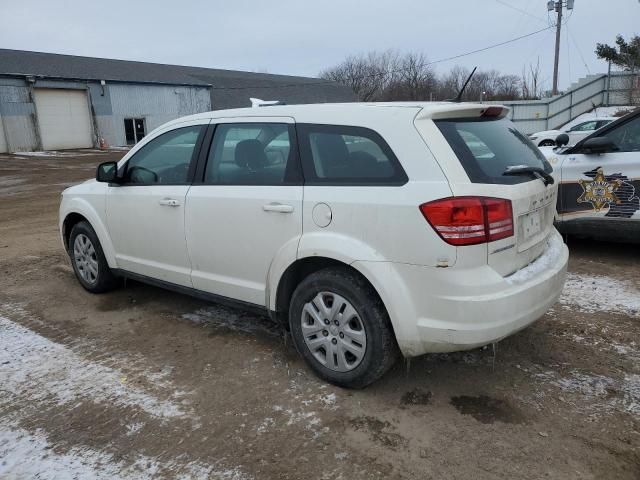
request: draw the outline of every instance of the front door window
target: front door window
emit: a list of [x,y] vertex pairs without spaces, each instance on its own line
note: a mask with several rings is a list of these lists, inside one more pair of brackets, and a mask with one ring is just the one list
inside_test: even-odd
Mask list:
[[198,138],[204,128],[198,125],[173,130],[150,141],[131,157],[127,163],[124,178],[125,184],[158,184],[169,185],[184,184],[188,182],[188,174],[197,143]]

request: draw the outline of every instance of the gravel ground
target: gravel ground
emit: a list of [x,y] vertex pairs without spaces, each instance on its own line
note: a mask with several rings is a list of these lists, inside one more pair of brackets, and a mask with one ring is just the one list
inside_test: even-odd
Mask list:
[[119,158],[123,152],[78,151],[44,156],[0,156],[0,460],[0,478],[162,479],[166,478],[283,479],[311,478],[500,479],[639,479],[640,473],[640,255],[637,247],[571,240],[570,274],[561,301],[537,323],[495,346],[458,354],[425,356],[399,365],[381,381],[362,391],[348,391],[322,383],[309,372],[280,331],[269,320],[136,283],[106,295],[90,295],[77,284],[57,234],[57,212],[60,190],[93,175],[98,162]]

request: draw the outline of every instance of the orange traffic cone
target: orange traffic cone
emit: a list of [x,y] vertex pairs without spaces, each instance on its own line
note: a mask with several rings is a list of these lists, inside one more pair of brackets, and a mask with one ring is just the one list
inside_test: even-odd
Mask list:
[[105,140],[104,138],[100,137],[99,141],[99,145],[100,149],[108,149],[108,145]]

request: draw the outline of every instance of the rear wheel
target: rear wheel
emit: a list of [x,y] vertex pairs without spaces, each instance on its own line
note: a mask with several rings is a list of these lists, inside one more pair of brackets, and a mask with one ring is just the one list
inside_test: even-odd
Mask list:
[[398,357],[398,349],[387,313],[379,297],[369,284],[357,274],[345,268],[327,268],[314,273],[305,278],[296,289],[292,297],[289,313],[290,327],[294,343],[306,362],[319,377],[331,383],[347,388],[362,388],[380,378],[394,363]]
[[99,241],[95,232],[89,223],[83,221],[78,223],[72,228],[69,239],[69,253],[74,271],[79,282],[85,289],[93,293],[101,293],[111,290],[117,286],[118,280],[111,271],[107,263]]
[[552,146],[556,146],[555,141],[546,139],[548,140],[543,140],[537,145],[540,146],[546,146],[544,147]]

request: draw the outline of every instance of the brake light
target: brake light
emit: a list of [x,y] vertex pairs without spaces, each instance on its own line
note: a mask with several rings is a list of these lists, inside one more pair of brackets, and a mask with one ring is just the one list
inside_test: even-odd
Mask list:
[[425,218],[444,241],[455,246],[471,245],[490,242],[513,236],[513,218],[511,200],[487,197],[451,197],[422,204],[419,208]]
[[503,115],[504,111],[505,110],[501,107],[497,106],[493,106],[485,109],[481,114],[484,117],[500,117]]

